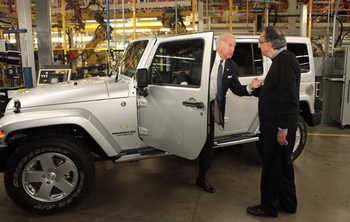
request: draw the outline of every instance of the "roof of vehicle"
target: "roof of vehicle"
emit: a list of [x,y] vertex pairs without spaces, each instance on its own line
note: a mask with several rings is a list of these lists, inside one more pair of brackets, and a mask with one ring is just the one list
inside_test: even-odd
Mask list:
[[[286,38],[287,42],[304,43],[310,41],[310,39],[306,37],[296,36],[286,36]],[[259,35],[238,35],[234,37],[239,41],[250,42],[248,41],[253,40],[258,41],[259,37]]]
[[[245,41],[254,40],[258,41],[259,35],[235,35],[233,34],[238,41],[243,40]],[[286,36],[287,43],[288,42],[302,42],[309,41],[309,38],[305,37],[295,36]],[[182,36],[180,35],[159,35],[157,36],[150,36],[142,38],[140,38],[134,41],[136,41],[147,40],[156,38],[157,39],[164,39],[175,36]],[[215,35],[214,38],[217,38],[218,35]],[[190,35],[192,34],[187,34]]]

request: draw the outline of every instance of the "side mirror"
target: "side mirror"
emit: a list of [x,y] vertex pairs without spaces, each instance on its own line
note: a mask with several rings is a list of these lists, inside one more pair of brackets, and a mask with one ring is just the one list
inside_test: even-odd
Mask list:
[[148,76],[147,69],[138,69],[136,75],[137,84],[137,88],[140,89],[144,88],[148,86]]
[[136,75],[137,86],[138,94],[145,97],[148,95],[148,92],[146,87],[148,86],[148,76],[147,69],[138,69]]

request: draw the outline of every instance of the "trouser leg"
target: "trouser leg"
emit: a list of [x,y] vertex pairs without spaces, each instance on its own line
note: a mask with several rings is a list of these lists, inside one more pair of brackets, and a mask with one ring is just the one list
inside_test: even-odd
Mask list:
[[213,150],[214,142],[214,119],[211,110],[210,111],[210,115],[209,132],[208,136],[204,146],[199,156],[199,166],[198,179],[200,180],[204,180],[206,177],[206,173],[207,169],[209,169],[211,165],[214,153],[214,148]]
[[293,146],[294,146],[295,132],[292,131],[287,133],[294,136],[286,136],[289,142],[289,146],[280,146],[277,141],[277,131],[268,134],[264,133],[262,137],[263,141],[263,164],[261,182],[261,204],[266,212],[272,215],[277,215],[280,205],[288,209],[296,209],[296,199],[294,177],[294,170],[292,162],[290,158]]
[[280,160],[279,159],[280,155],[279,150],[277,144],[277,131],[275,136],[273,136],[274,133],[268,134],[265,133],[261,135],[262,142],[263,146],[263,162],[260,187],[261,191],[261,204],[264,210],[269,214],[273,215],[277,215],[278,211],[278,198],[280,190],[281,184],[280,178],[281,176]]
[[283,172],[284,178],[282,189],[280,195],[280,206],[287,211],[291,213],[292,213],[296,212],[297,206],[297,200],[296,193],[295,180],[293,163],[291,159],[292,154],[294,145],[295,137],[295,132],[288,134],[287,139],[289,141],[293,141],[290,147],[286,150],[286,154],[283,156],[285,157],[284,164]]

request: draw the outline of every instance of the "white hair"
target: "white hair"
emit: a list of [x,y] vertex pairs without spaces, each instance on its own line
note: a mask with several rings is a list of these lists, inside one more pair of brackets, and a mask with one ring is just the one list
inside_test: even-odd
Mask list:
[[228,37],[234,39],[235,39],[234,35],[233,35],[229,33],[226,33],[222,34],[218,37],[217,42],[217,47],[221,42],[225,42],[225,38]]

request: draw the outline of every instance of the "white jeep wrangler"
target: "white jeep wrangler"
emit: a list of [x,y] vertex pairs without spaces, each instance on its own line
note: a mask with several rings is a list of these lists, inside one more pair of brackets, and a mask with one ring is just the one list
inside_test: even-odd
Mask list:
[[[77,204],[88,194],[94,179],[94,160],[128,161],[173,154],[189,159],[195,159],[199,154],[207,137],[209,76],[211,68],[211,56],[215,47],[215,38],[213,32],[176,36],[157,36],[141,39],[130,43],[119,64],[116,73],[110,77],[75,80],[64,83],[40,86],[20,93],[9,102],[0,121],[0,169],[4,174],[5,187],[11,199],[19,206],[28,211],[36,213],[50,213],[65,210]],[[315,77],[312,51],[310,42],[308,38],[287,37],[288,49],[295,53],[302,70],[300,93],[300,119],[293,159],[297,158],[303,149],[306,139],[306,123],[311,126],[316,125],[320,122],[320,113],[315,113]],[[215,146],[220,147],[258,141],[259,125],[257,103],[259,98],[251,97],[237,97],[228,91],[225,129],[216,128],[215,137]],[[241,84],[249,84],[254,77],[264,78],[271,63],[269,59],[261,55],[258,45],[258,36],[237,36],[237,45],[233,59],[238,63]]]

